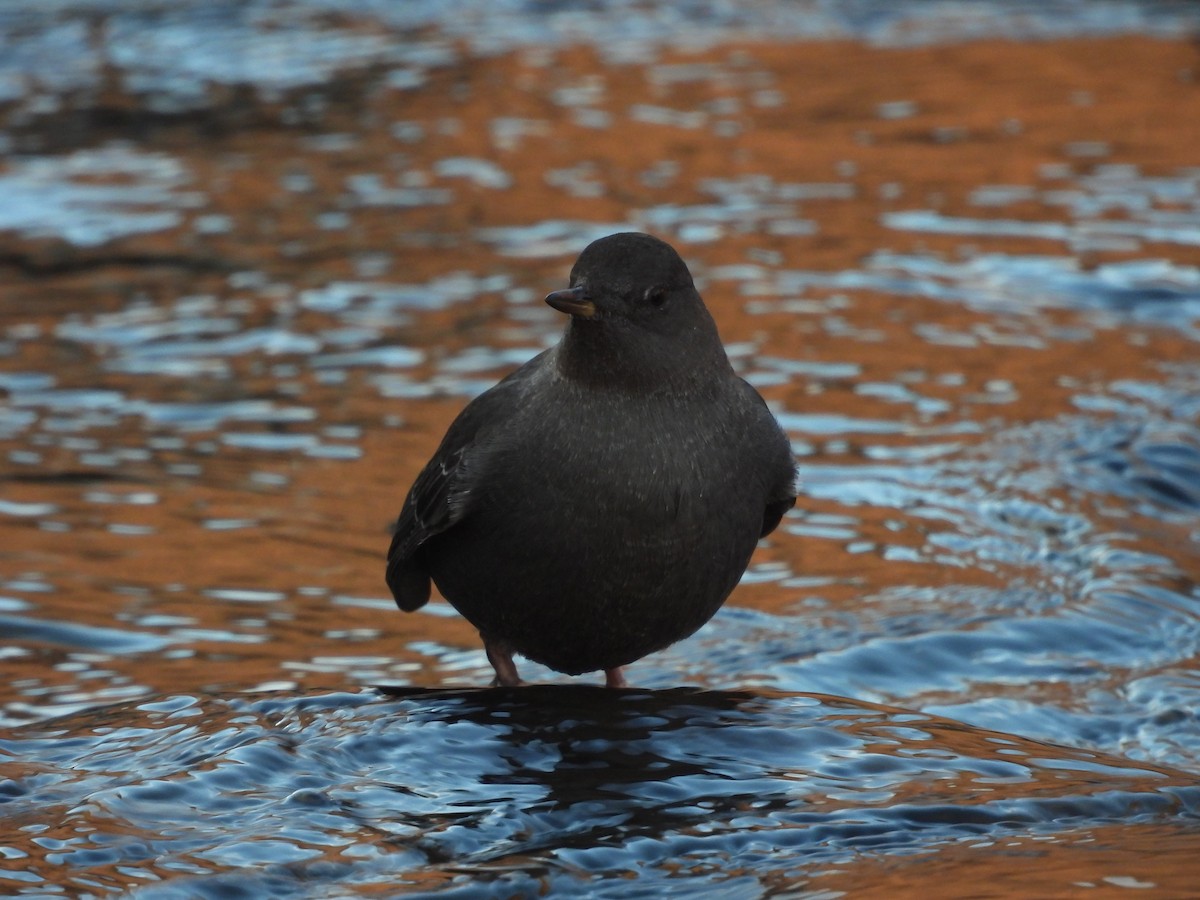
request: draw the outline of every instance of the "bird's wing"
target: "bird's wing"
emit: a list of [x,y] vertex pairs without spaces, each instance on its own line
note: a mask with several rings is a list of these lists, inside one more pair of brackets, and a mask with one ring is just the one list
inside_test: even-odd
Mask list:
[[484,462],[495,436],[519,409],[526,382],[538,370],[539,356],[471,402],[451,425],[436,452],[418,476],[408,494],[395,525],[387,560],[387,582],[400,608],[409,611],[417,609],[429,599],[430,577],[417,551],[426,541],[452,527],[470,513],[484,479]]
[[794,493],[789,496],[768,503],[764,510],[762,526],[760,537],[765,537],[775,530],[782,518],[795,504],[797,499]]
[[789,441],[758,391],[740,378],[742,392],[753,398],[752,407],[757,418],[755,431],[764,436],[768,445],[761,450],[771,473],[770,489],[763,515],[760,537],[764,537],[774,531],[783,517],[796,504],[796,466]]

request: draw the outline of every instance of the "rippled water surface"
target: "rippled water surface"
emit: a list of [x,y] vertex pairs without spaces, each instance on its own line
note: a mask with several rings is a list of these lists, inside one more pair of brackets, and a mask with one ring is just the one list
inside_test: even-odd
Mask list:
[[[544,4],[341,4],[0,3],[0,895],[163,897],[437,895],[752,896],[1190,896],[1200,879],[1200,181],[1200,75],[1191,5],[1166,3]],[[558,337],[562,317],[542,303],[589,239],[630,227],[663,235],[689,260],[738,370],[764,394],[792,439],[802,478],[799,504],[761,548],[727,607],[695,637],[628,668],[633,689],[613,692],[524,663],[528,689],[486,689],[491,670],[472,630],[440,600],[409,616],[396,611],[381,578],[388,527],[408,486],[463,403]]]

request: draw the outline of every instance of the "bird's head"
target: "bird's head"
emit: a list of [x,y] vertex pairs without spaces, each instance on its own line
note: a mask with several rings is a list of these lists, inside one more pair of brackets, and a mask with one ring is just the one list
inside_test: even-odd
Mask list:
[[572,317],[560,349],[560,365],[568,376],[594,382],[631,383],[650,387],[663,381],[694,380],[712,370],[714,374],[728,371],[728,364],[714,323],[696,289],[686,264],[669,244],[648,234],[629,232],[602,237],[585,248],[571,270],[569,288],[549,293],[545,302]]

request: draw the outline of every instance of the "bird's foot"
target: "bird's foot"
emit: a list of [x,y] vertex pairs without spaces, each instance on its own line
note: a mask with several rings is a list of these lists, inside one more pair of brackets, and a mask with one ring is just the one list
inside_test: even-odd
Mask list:
[[620,667],[614,667],[605,670],[606,687],[611,688],[623,688],[629,686]]
[[492,682],[492,686],[516,687],[522,683],[513,660],[513,649],[505,642],[482,636],[486,655],[496,674]]

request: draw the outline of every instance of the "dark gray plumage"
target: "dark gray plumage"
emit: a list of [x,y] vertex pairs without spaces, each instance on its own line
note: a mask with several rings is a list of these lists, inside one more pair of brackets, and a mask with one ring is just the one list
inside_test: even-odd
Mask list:
[[788,441],[756,391],[732,371],[715,327],[685,264],[670,245],[646,234],[621,233],[595,241],[583,251],[572,270],[569,289],[550,293],[546,302],[571,316],[562,339],[471,402],[456,419],[406,497],[388,554],[387,581],[400,608],[411,612],[429,600],[431,578],[445,598],[480,631],[499,684],[518,684],[513,651],[570,675],[604,669],[610,686],[624,684],[620,667],[692,634],[716,612],[742,576],[758,539],[770,533],[795,501],[795,468]]

